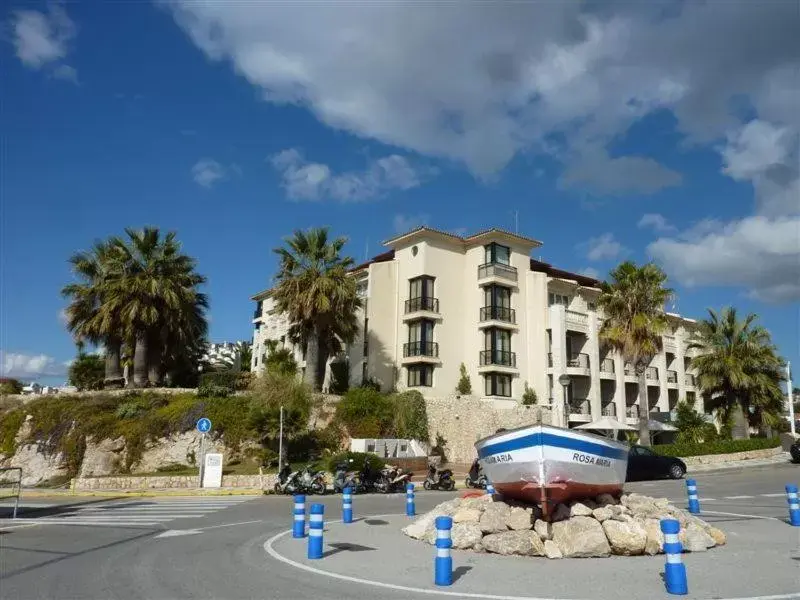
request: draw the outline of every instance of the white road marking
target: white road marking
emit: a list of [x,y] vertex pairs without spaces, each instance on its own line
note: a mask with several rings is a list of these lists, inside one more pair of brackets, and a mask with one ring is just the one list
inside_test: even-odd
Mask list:
[[745,499],[751,499],[755,498],[755,496],[749,495],[741,495],[737,496],[728,496],[724,498],[730,500]]
[[234,523],[230,523],[200,528],[181,530],[168,530],[160,534],[155,536],[155,538],[163,538],[199,534],[206,530],[215,529],[234,526],[248,524],[258,523],[262,521],[257,520],[255,521],[251,521]]
[[778,497],[784,497],[785,495],[785,493],[771,493],[769,494],[760,494],[761,497],[771,497],[769,498]]
[[[423,594],[463,598],[472,598],[490,600],[564,600],[566,599],[552,598],[494,595],[486,594],[457,592],[413,587],[376,581],[334,573],[322,570],[293,560],[280,554],[274,549],[273,545],[277,540],[290,534],[293,530],[287,530],[273,536],[263,544],[265,551],[273,558],[279,561],[302,570],[319,575],[354,583],[399,591]],[[730,598],[718,598],[714,600],[797,600],[798,593]],[[396,513],[395,514],[369,515],[369,518],[375,518],[397,516],[404,516]],[[341,520],[327,521],[327,524],[341,523]]]
[[748,514],[735,513],[715,511],[710,511],[704,510],[702,514],[720,515],[727,516],[731,516],[742,517],[752,519],[771,520],[775,521],[782,522],[782,520],[778,518]]

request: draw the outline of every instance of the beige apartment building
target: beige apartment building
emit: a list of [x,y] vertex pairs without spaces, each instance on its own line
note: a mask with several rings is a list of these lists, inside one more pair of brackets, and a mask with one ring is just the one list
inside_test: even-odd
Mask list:
[[[350,385],[357,385],[369,377],[386,389],[418,389],[425,397],[445,398],[455,396],[462,363],[471,379],[472,393],[500,408],[521,402],[527,385],[536,392],[540,404],[551,405],[555,424],[574,426],[608,415],[635,425],[640,409],[636,376],[617,354],[602,348],[597,334],[603,319],[596,306],[600,283],[592,278],[560,270],[530,257],[541,242],[494,228],[464,237],[422,227],[385,241],[388,251],[353,269],[364,304],[359,316],[362,332],[341,359],[349,361]],[[664,336],[663,350],[647,368],[647,396],[650,412],[669,413],[680,399],[694,400],[696,392],[691,365],[693,351],[686,349],[695,321],[669,313],[673,331]],[[268,290],[252,297],[258,303],[254,320],[253,370],[262,369],[268,338],[292,348],[302,366],[302,352],[288,343],[286,319],[275,312]],[[558,384],[562,375],[570,376],[568,386]]]

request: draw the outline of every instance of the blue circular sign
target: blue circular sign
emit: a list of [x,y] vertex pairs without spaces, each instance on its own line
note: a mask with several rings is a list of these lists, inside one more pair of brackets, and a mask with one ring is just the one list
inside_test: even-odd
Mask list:
[[205,417],[198,420],[196,426],[197,430],[202,433],[207,433],[211,428],[211,421]]

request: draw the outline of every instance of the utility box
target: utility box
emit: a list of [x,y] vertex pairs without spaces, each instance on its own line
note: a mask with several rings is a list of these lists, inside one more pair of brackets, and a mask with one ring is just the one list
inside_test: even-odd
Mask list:
[[209,453],[205,455],[203,474],[202,487],[205,488],[221,488],[223,455],[219,453]]

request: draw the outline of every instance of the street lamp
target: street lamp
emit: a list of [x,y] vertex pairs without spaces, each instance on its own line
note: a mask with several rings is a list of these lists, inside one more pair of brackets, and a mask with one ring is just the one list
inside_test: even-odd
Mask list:
[[563,425],[566,429],[568,426],[568,409],[567,405],[568,395],[568,388],[570,384],[571,380],[570,376],[566,374],[562,374],[558,379],[558,383],[562,386],[563,395],[562,396],[562,409]]

